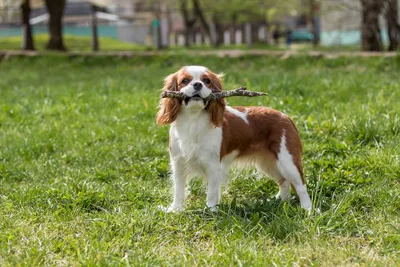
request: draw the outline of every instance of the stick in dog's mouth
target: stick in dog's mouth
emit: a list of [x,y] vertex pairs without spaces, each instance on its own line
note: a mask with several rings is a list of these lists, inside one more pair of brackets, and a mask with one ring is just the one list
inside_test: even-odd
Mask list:
[[[241,87],[239,88],[234,90],[218,92],[219,93],[211,93],[211,94],[202,100],[206,101],[213,100],[235,96],[244,96],[251,97],[262,96],[266,96],[269,94],[262,92],[257,92],[247,91],[247,87]],[[161,98],[175,98],[180,99],[185,101],[189,98],[184,93],[177,91],[163,91],[161,95]]]

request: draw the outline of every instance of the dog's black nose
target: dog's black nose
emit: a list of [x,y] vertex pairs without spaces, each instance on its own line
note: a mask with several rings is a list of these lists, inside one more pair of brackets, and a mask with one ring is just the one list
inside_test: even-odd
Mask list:
[[197,91],[202,89],[202,84],[203,83],[197,82],[193,84],[193,88]]

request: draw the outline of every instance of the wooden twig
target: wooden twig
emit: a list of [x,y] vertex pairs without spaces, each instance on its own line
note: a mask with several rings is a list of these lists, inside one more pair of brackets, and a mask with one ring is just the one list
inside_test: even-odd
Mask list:
[[[215,100],[234,96],[245,96],[250,97],[261,96],[265,96],[269,94],[266,94],[268,93],[247,91],[245,87],[241,87],[239,88],[234,90],[218,92],[219,93],[213,93],[208,96],[208,97],[204,98],[205,101],[211,100]],[[163,91],[161,95],[161,98],[175,98],[183,100],[184,100],[190,97],[181,92],[177,91]]]

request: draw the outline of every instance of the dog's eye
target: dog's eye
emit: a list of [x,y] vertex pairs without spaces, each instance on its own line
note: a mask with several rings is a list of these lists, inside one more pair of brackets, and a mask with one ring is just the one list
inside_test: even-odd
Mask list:
[[187,78],[184,78],[181,82],[182,84],[186,85],[191,81]]
[[204,78],[203,81],[205,84],[210,84],[211,83],[210,79],[206,78]]

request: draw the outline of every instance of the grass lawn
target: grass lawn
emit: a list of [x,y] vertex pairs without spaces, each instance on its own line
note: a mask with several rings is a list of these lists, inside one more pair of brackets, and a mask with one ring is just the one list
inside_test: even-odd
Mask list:
[[[55,56],[10,59],[0,62],[0,266],[153,266],[157,265],[194,266],[272,266],[337,266],[393,266],[400,264],[400,58],[343,58],[327,60],[299,57],[282,60],[264,57],[224,58],[181,56],[177,55],[118,59],[104,57],[90,58]],[[186,211],[178,214],[165,214],[156,207],[169,204],[171,183],[168,171],[168,127],[158,127],[155,123],[156,107],[163,77],[186,64],[205,64],[212,70],[225,73],[225,89],[232,89],[243,85],[254,91],[268,91],[268,98],[229,98],[230,105],[267,105],[287,113],[296,123],[303,139],[305,175],[314,204],[322,212],[308,216],[301,208],[296,197],[287,203],[273,200],[278,188],[274,183],[251,170],[232,170],[234,178],[228,191],[224,194],[220,211],[214,215],[205,208],[205,189],[200,181],[191,181],[191,193],[186,202]]]
[[[254,49],[258,50],[281,51],[293,50],[301,52],[315,51],[328,52],[346,52],[359,51],[361,50],[359,46],[319,46],[315,49],[311,43],[294,43],[289,50],[283,41],[278,45],[254,44],[250,48],[246,45],[222,45],[217,49],[222,50],[250,50]],[[108,37],[99,37],[99,50],[104,52],[105,51],[148,51],[155,50],[155,48],[151,46],[142,45],[124,42]],[[87,52],[91,51],[91,43],[92,41],[90,36],[80,36],[70,35],[66,34],[64,38],[65,45],[70,52]],[[0,50],[21,50],[22,36],[14,36],[12,37],[0,37]],[[209,45],[194,45],[188,48],[181,46],[170,46],[167,51],[181,53],[200,50],[215,50],[215,48]],[[38,34],[34,36],[35,48],[39,51],[46,51],[45,48],[49,38],[47,34]]]
[[[141,51],[146,50],[146,46],[130,43],[124,42],[108,37],[99,37],[99,51]],[[92,40],[90,36],[84,36],[64,35],[64,42],[67,49],[72,52],[86,52],[91,51]],[[22,36],[15,36],[11,37],[0,37],[0,50],[20,50],[22,45]],[[47,43],[49,38],[47,34],[38,34],[34,36],[34,41],[35,49],[39,51],[45,51]]]

